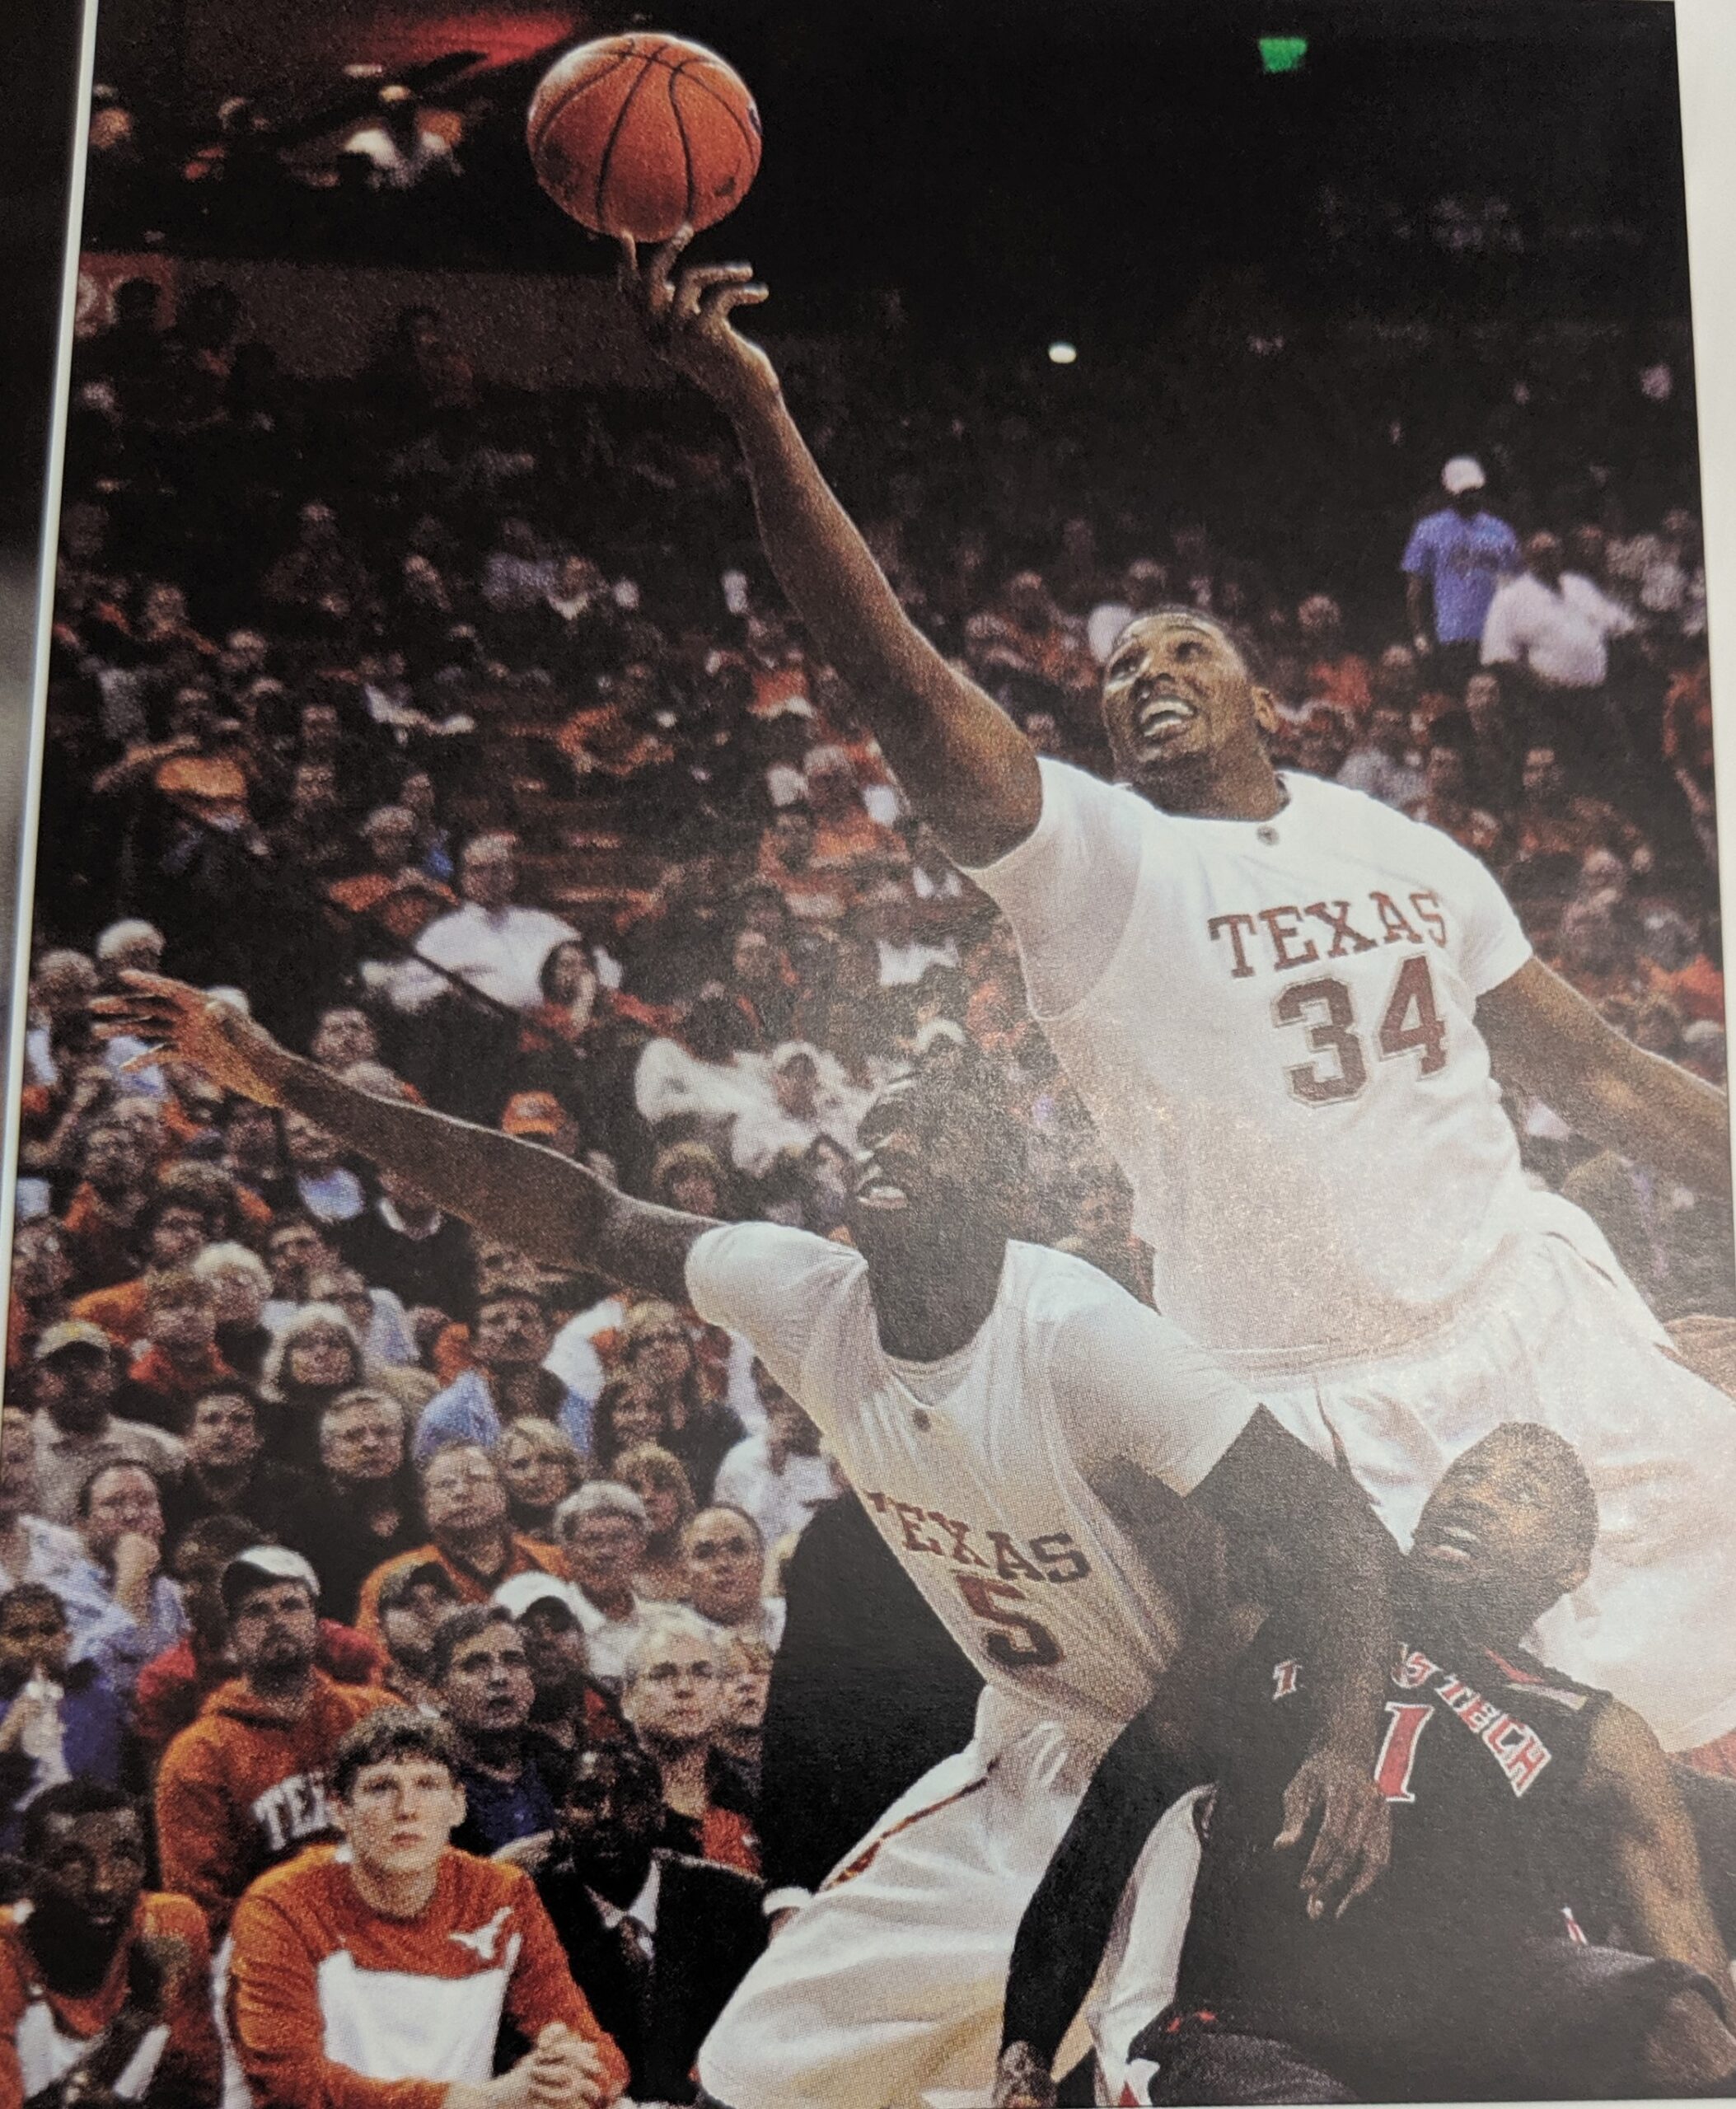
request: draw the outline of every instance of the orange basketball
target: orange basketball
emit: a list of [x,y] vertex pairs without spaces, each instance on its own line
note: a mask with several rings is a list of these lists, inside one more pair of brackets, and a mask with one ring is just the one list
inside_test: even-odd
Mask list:
[[576,48],[556,63],[535,91],[527,120],[527,142],[539,184],[564,212],[593,231],[650,243],[668,240],[684,223],[700,230],[722,219],[745,195],[759,166],[761,143],[759,115],[745,83],[716,54],[695,44],[656,33],[634,32],[597,40]]

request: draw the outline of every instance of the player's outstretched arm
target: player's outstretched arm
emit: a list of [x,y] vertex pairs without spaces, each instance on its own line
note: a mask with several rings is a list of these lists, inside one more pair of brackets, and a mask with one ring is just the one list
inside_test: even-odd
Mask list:
[[682,234],[641,263],[630,238],[624,241],[625,284],[653,342],[671,366],[706,391],[731,419],[746,461],[766,554],[789,599],[837,671],[850,684],[905,790],[957,861],[975,867],[991,863],[1016,846],[1035,828],[1041,803],[1036,754],[1010,718],[976,685],[953,670],[910,620],[857,529],[822,476],[785,404],[777,373],[764,351],[735,330],[732,311],[768,297],[746,264],[676,268],[689,236]]
[[1645,1052],[1612,1027],[1583,996],[1534,958],[1478,1001],[1476,1015],[1498,1076],[1519,1084],[1585,1135],[1707,1196],[1732,1195],[1729,1104],[1724,1094],[1664,1058]]
[[549,1150],[418,1106],[366,1093],[285,1049],[238,1008],[166,977],[130,971],[123,976],[128,993],[94,1001],[102,1036],[135,1036],[170,1049],[232,1092],[304,1114],[370,1162],[414,1182],[438,1206],[529,1258],[554,1266],[594,1269],[625,1284],[685,1305],[686,1258],[693,1243],[711,1224],[704,1218],[646,1204],[622,1194],[587,1168]]

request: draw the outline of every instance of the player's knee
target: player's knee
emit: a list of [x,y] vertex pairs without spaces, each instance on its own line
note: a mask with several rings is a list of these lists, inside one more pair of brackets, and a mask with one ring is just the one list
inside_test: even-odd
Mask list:
[[1736,2077],[1736,2041],[1702,1991],[1686,1987],[1673,1994],[1646,2037],[1644,2055],[1646,2080],[1665,2093],[1694,2094],[1724,2092],[1725,2083]]

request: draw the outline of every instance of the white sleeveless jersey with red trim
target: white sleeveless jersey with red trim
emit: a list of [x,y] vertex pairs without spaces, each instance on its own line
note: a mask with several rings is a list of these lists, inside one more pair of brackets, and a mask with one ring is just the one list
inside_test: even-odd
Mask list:
[[[1130,790],[1045,760],[1043,816],[1026,843],[976,876],[1013,923],[1033,1004],[1052,1045],[1135,1192],[1135,1228],[1152,1246],[1158,1307],[1207,1344],[1312,1362],[1360,1358],[1420,1340],[1485,1267],[1503,1237],[1537,1215],[1475,1015],[1477,999],[1524,966],[1531,948],[1495,878],[1447,835],[1343,787],[1286,774],[1287,804],[1266,824],[1168,816]],[[1068,972],[1083,956],[1099,968],[1087,988]],[[1064,990],[1063,1008],[1045,1013],[1045,991]]]
[[[880,1532],[985,1681],[1027,1712],[1055,1719],[1087,1741],[1107,1741],[1145,1701],[1177,1649],[1191,1607],[1212,1584],[1205,1530],[1182,1502],[1244,1427],[1256,1404],[1240,1383],[1172,1326],[1087,1262],[1043,1247],[1010,1244],[994,1311],[969,1345],[936,1364],[901,1363],[881,1348],[864,1260],[852,1250],[804,1232],[751,1223],[718,1228],[697,1240],[686,1269],[691,1302],[706,1320],[745,1335],[775,1377],[810,1414]],[[1161,1546],[1152,1561],[1141,1555],[1089,1483],[1116,1458],[1138,1465]]]

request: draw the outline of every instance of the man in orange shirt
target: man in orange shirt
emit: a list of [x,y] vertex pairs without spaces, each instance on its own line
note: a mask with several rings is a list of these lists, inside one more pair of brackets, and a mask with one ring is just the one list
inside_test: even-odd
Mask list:
[[[628,2077],[625,2062],[573,1982],[561,1945],[528,1877],[521,1868],[455,1851],[447,1842],[465,1811],[451,1737],[442,1723],[397,1707],[360,1723],[343,1738],[332,1759],[330,1798],[344,1846],[316,1850],[267,1875],[244,1897],[236,1915],[227,2005],[231,2033],[259,2109],[602,2109],[619,2097]],[[534,2047],[508,2071],[494,2077],[495,2047],[503,2019]]]
[[352,918],[364,919],[393,940],[398,948],[411,946],[431,922],[459,905],[452,890],[423,870],[414,859],[415,825],[414,816],[402,807],[386,806],[372,811],[360,830],[371,858],[371,868],[354,876],[330,882],[325,891],[335,906]]
[[378,1687],[339,1684],[318,1667],[317,1577],[302,1555],[279,1546],[255,1546],[227,1563],[221,1583],[232,1649],[241,1674],[208,1695],[196,1720],[170,1742],[159,1773],[156,1803],[159,1852],[165,1881],[199,1903],[214,1935],[220,1938],[243,1891],[255,1877],[335,1829],[325,1792],[326,1770],[336,1741],[360,1718],[394,1702]]
[[479,1444],[456,1440],[438,1447],[419,1466],[423,1517],[432,1542],[397,1555],[373,1570],[362,1585],[355,1626],[370,1641],[383,1645],[379,1611],[380,1589],[395,1572],[432,1563],[444,1569],[454,1585],[457,1603],[486,1603],[501,1583],[516,1574],[533,1571],[564,1573],[561,1554],[512,1531],[508,1519],[508,1496],[490,1454]]
[[85,1779],[51,1787],[34,1802],[26,1818],[23,1857],[29,1871],[28,1900],[0,1911],[0,2109],[21,2109],[26,2101],[142,2102],[157,2109],[213,2109],[219,2097],[221,2057],[211,2007],[211,1952],[204,1919],[186,1897],[145,1892],[146,1831],[138,1805],[122,1793]]

